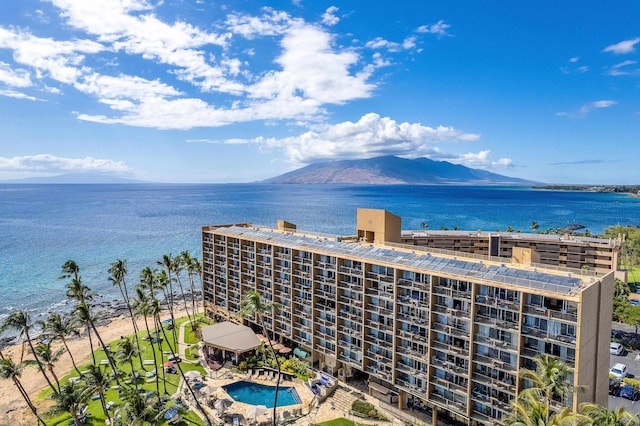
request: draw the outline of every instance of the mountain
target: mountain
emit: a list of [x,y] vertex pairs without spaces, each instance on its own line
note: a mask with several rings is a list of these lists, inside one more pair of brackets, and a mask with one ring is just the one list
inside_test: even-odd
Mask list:
[[419,158],[411,160],[392,156],[385,156],[361,160],[342,160],[313,164],[263,181],[264,183],[297,184],[431,184],[462,184],[489,185],[493,184],[528,185],[536,183],[531,181],[501,175],[450,163],[445,161],[436,161],[425,158]]
[[145,183],[145,181],[123,178],[109,174],[97,173],[74,173],[43,177],[35,177],[0,181],[0,183],[27,184],[113,184],[136,183]]

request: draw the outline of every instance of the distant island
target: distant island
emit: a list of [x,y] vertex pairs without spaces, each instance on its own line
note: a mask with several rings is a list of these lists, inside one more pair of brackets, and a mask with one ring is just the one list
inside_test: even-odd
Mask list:
[[539,183],[471,168],[444,161],[435,161],[427,158],[407,159],[391,156],[384,156],[369,159],[349,160],[341,160],[312,164],[302,168],[262,181],[262,183],[295,184],[376,184],[380,185],[397,184],[434,185],[530,185]]
[[568,185],[559,184],[555,185],[533,186],[533,189],[550,190],[576,191],[589,192],[618,193],[627,193],[636,196],[640,195],[640,185]]

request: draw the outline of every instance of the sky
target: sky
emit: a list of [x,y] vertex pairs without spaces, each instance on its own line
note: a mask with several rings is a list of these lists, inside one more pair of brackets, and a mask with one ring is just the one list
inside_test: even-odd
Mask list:
[[0,15],[0,180],[74,173],[102,173],[147,181],[185,183],[255,182],[317,162],[395,155],[407,158],[425,157],[539,182],[589,184],[639,184],[640,134],[640,1],[628,0],[612,2],[585,0],[519,2],[505,1],[349,1],[291,0],[286,1],[140,0],[5,0]]

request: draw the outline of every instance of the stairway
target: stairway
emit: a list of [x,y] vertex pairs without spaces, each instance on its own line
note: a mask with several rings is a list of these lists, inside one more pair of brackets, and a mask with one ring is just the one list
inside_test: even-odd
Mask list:
[[338,385],[333,395],[329,401],[329,404],[333,403],[336,411],[341,412],[350,412],[353,402],[358,399],[351,389],[342,387],[343,386]]

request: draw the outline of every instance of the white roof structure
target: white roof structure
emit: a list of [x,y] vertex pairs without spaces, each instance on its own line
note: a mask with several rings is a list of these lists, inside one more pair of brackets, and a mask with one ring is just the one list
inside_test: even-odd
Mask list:
[[219,323],[202,328],[202,335],[203,341],[206,345],[233,352],[237,354],[243,353],[251,350],[257,347],[262,343],[251,329],[246,326],[227,321]]

